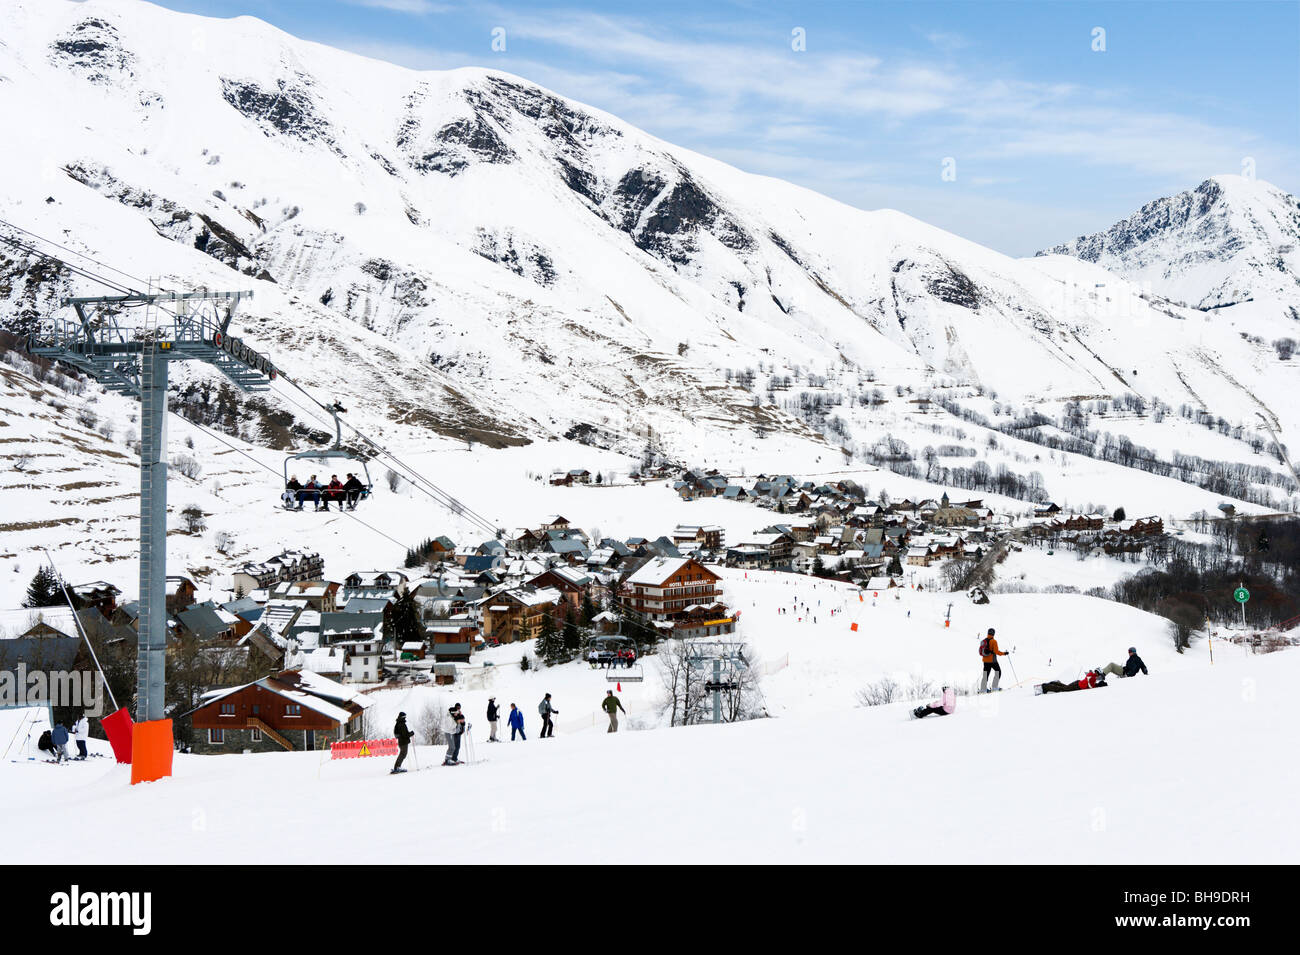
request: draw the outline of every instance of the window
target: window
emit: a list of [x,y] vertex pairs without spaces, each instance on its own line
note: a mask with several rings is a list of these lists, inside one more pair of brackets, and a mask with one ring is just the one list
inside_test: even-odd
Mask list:
[[208,729],[208,742],[211,744],[224,744],[224,730],[220,729]]
[[222,703],[220,709],[220,715],[223,717],[231,717],[235,716],[235,703]]
[[258,728],[253,728],[251,731],[251,741],[255,743],[262,742],[263,736],[262,731]]
[[285,709],[285,717],[301,717],[301,705],[297,704],[286,704]]

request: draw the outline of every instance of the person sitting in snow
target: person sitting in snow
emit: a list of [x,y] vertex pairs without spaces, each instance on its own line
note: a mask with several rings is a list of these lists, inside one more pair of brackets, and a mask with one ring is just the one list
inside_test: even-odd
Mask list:
[[1058,681],[1050,681],[1042,685],[1042,693],[1069,692],[1079,690],[1103,687],[1107,685],[1100,670],[1091,670],[1083,678],[1077,681],[1066,683]]
[[926,706],[917,707],[912,714],[917,718],[923,718],[930,715],[950,715],[955,711],[956,691],[951,687],[945,686],[942,690],[941,699]]
[[1128,658],[1123,666],[1112,662],[1108,664],[1099,671],[1103,674],[1113,674],[1120,678],[1135,677],[1139,671],[1145,675],[1150,675],[1147,667],[1138,655],[1135,647],[1129,647],[1128,652]]

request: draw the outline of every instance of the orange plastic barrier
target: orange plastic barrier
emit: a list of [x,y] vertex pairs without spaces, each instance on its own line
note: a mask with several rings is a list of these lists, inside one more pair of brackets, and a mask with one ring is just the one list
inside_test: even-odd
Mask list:
[[394,738],[384,738],[386,739],[343,741],[331,743],[331,760],[338,759],[358,758],[374,756],[396,756],[399,750],[398,741]]
[[171,776],[174,746],[171,720],[157,720],[133,724],[132,737],[132,784],[153,781]]
[[858,631],[859,627],[858,623],[855,622],[851,624],[850,630],[854,632]]
[[124,707],[100,719],[103,728],[113,750],[116,760],[120,764],[130,764],[132,760],[132,736],[133,722],[128,710]]

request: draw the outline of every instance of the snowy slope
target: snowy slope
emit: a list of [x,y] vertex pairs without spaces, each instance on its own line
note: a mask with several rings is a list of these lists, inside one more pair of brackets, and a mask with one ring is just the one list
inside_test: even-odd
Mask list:
[[[1137,642],[1152,672],[1096,691],[1036,698],[1027,686],[980,698],[960,697],[954,716],[908,722],[905,703],[858,709],[848,691],[886,673],[978,672],[971,641],[939,626],[939,595],[909,594],[914,615],[834,641],[829,632],[780,635],[774,620],[755,629],[754,642],[766,660],[788,645],[790,665],[763,681],[780,718],[730,725],[619,732],[566,727],[604,695],[604,678],[577,665],[530,674],[499,665],[491,691],[499,701],[520,703],[531,731],[541,692],[552,690],[562,714],[555,739],[487,745],[480,714],[488,690],[453,689],[475,726],[479,764],[443,769],[440,748],[420,746],[407,765],[433,768],[393,779],[385,759],[322,762],[316,753],[177,758],[173,779],[132,789],[126,770],[101,759],[57,769],[36,763],[0,763],[0,813],[32,823],[10,833],[10,856],[18,862],[434,862],[441,864],[500,862],[856,862],[1233,863],[1287,862],[1300,848],[1286,802],[1260,795],[1294,791],[1300,779],[1293,759],[1259,759],[1260,753],[1289,751],[1291,688],[1300,676],[1300,653],[1245,656],[1240,648],[1216,644],[1213,666],[1203,642],[1181,657],[1167,649],[1164,620],[1085,598],[997,598],[961,627],[995,621],[1018,646],[1016,660],[1026,681],[1050,676],[1025,643],[1097,664]],[[758,614],[785,600],[779,574],[727,584],[753,593]],[[375,823],[378,805],[463,806],[462,813],[409,812],[397,824]],[[55,821],[90,816],[114,817],[117,825],[94,840]],[[653,699],[648,685],[622,694],[633,720],[644,716]],[[284,819],[265,811],[269,802],[295,807],[287,840]],[[360,838],[319,838],[326,832],[363,832]],[[387,719],[399,700],[381,702]],[[817,599],[803,580],[804,599]]]
[[[1216,379],[1217,413],[1253,421],[1255,401],[1240,385],[1257,371],[1222,332],[1200,335],[1186,312],[1122,287],[1104,297],[1036,262],[1011,259],[892,211],[863,212],[779,181],[747,174],[656,139],[612,117],[505,73],[473,69],[420,73],[299,41],[249,17],[223,21],[180,15],[137,2],[16,0],[6,6],[0,101],[15,123],[33,130],[32,149],[5,154],[0,216],[137,274],[182,284],[256,288],[243,330],[297,378],[365,404],[368,413],[499,446],[588,426],[601,444],[636,451],[652,427],[671,454],[688,455],[716,434],[774,434],[802,453],[822,443],[809,426],[763,399],[767,375],[790,375],[799,389],[816,373],[839,396],[851,395],[867,372],[887,385],[979,384],[1021,401],[1134,391],[1175,405],[1191,397],[1172,365]],[[49,298],[28,282],[35,262],[0,262],[10,328],[49,313]],[[749,389],[726,374],[767,365]],[[1126,331],[1133,322],[1150,327],[1137,343]]]
[[1278,315],[1300,322],[1300,200],[1266,182],[1230,174],[1207,179],[1194,189],[1148,203],[1131,216],[1096,234],[1080,237],[1046,251],[1050,254],[1070,255],[1101,266],[1134,282],[1143,283],[1160,295],[1199,309],[1220,309],[1254,299]]

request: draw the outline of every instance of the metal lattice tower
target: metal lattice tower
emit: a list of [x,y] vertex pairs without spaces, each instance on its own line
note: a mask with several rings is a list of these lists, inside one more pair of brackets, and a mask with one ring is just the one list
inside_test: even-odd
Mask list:
[[[738,689],[737,670],[749,667],[749,662],[744,655],[744,643],[737,641],[686,641],[687,658],[690,666],[702,669],[712,666],[712,678],[705,685],[705,690],[713,694],[713,723],[722,723],[722,692]],[[725,680],[723,669],[725,665],[726,669]]]
[[[27,343],[31,353],[61,361],[90,375],[118,394],[138,395],[141,401],[140,486],[140,607],[137,662],[137,721],[163,720],[165,716],[165,658],[167,634],[166,585],[167,455],[166,433],[168,362],[179,360],[201,360],[213,365],[243,391],[266,390],[279,373],[267,359],[226,334],[237,302],[253,292],[149,292],[115,296],[71,298],[61,303],[75,310],[78,321],[61,319],[44,323]],[[143,307],[143,318],[132,327],[118,322],[124,311]]]

